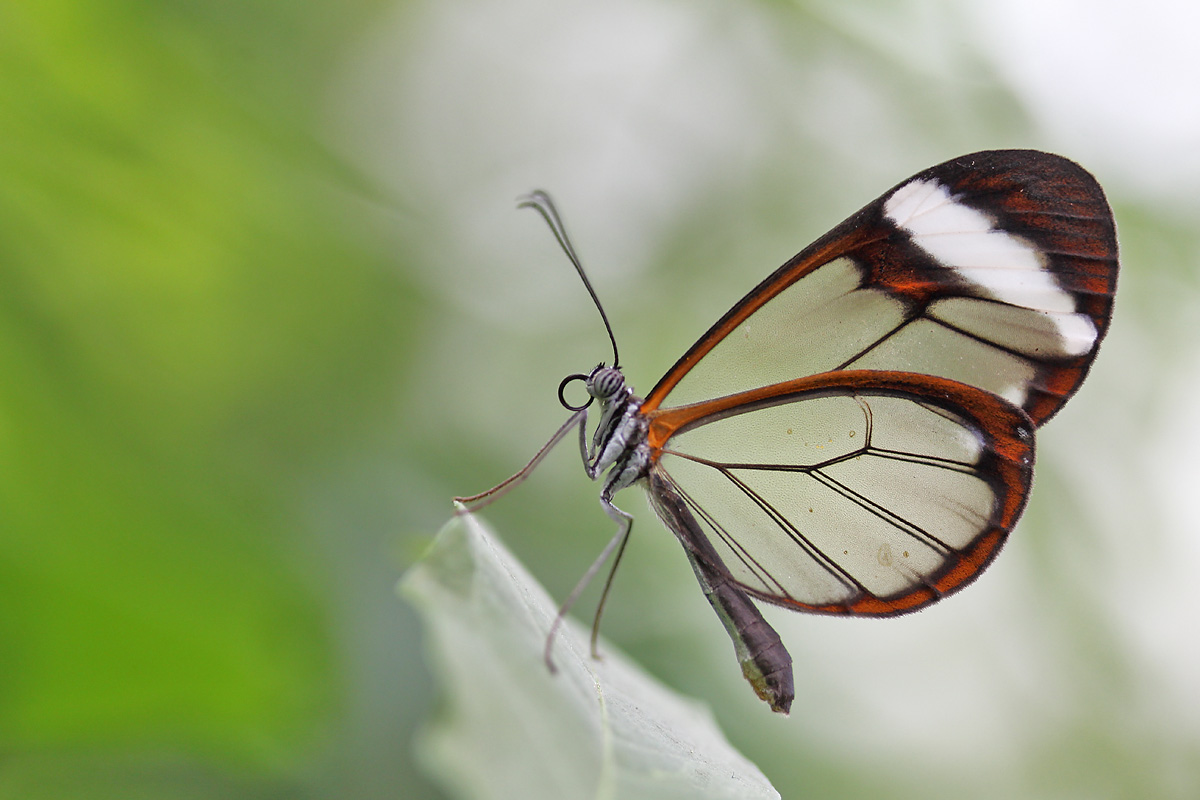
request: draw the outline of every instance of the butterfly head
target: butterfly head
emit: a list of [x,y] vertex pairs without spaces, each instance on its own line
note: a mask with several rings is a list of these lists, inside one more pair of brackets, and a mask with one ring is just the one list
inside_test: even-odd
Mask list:
[[604,403],[617,396],[626,386],[626,381],[619,367],[607,367],[602,363],[595,368],[586,379],[585,385],[590,396]]
[[[588,374],[577,373],[568,376],[560,383],[559,392],[560,403],[569,410],[578,411],[590,406],[593,401],[599,400],[602,406],[606,406],[623,393],[628,393],[628,387],[619,366],[610,367],[601,362]],[[564,392],[568,384],[575,380],[583,381],[589,396],[587,401],[581,405],[573,405],[566,400]]]

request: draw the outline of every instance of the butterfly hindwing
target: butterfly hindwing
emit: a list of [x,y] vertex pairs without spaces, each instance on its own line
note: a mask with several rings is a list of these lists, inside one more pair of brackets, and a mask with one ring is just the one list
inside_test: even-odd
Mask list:
[[913,611],[969,583],[995,556],[1021,513],[1031,485],[1033,461],[1033,423],[1023,411],[996,396],[955,381],[916,374],[849,370],[819,375],[700,404],[652,413],[648,437],[655,461],[649,479],[651,494],[672,494],[690,515],[678,512],[663,519],[691,551],[705,557],[706,540],[717,554],[708,558],[748,594],[774,603],[812,612],[889,615]]

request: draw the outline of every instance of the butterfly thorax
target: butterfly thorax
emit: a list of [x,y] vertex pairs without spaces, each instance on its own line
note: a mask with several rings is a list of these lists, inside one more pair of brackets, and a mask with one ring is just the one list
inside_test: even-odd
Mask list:
[[620,489],[628,487],[646,475],[650,465],[650,449],[647,440],[648,422],[640,410],[643,400],[635,395],[618,368],[599,365],[586,379],[588,393],[600,403],[601,417],[593,437],[590,469],[589,473],[594,477],[612,468],[605,480],[605,492],[610,496]]

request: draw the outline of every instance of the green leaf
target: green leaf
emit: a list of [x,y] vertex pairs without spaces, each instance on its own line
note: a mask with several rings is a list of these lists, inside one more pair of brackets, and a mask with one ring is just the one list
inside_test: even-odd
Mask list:
[[429,770],[458,796],[473,798],[775,798],[779,797],[759,769],[730,746],[704,704],[681,696],[656,681],[609,644],[601,642],[602,660],[590,658],[586,632],[570,619],[553,645],[557,673],[551,676],[542,659],[545,636],[557,610],[550,596],[477,518],[462,515],[444,526],[427,555],[402,579],[399,592],[417,608],[426,628],[426,648],[431,670],[442,687],[442,707],[419,741],[420,753]]

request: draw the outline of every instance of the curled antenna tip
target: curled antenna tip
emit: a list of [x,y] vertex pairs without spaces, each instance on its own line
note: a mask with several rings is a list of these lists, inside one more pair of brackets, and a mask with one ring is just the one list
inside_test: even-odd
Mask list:
[[553,205],[548,194],[544,190],[538,189],[525,194],[521,195],[516,198],[518,209],[535,205],[546,204]]

